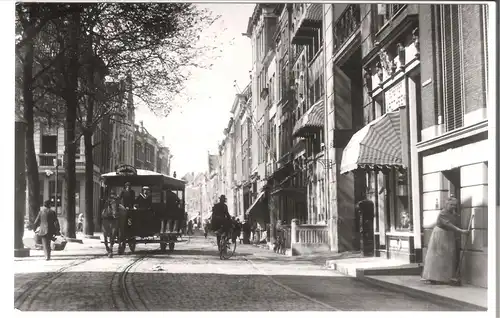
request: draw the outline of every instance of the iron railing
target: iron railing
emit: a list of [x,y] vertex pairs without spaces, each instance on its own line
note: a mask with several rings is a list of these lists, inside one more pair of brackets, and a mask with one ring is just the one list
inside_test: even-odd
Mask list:
[[335,24],[334,37],[334,50],[339,50],[342,46],[350,37],[360,26],[360,4],[350,4],[342,14],[339,18]]

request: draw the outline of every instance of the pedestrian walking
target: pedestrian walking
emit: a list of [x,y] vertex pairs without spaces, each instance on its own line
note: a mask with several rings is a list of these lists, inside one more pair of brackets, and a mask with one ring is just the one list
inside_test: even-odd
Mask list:
[[434,284],[448,284],[452,282],[454,274],[456,270],[457,262],[457,250],[455,234],[466,234],[470,231],[459,228],[457,225],[459,219],[457,212],[457,199],[454,197],[449,197],[445,204],[445,208],[439,214],[436,225],[433,230],[430,238],[422,275],[422,280]]
[[36,218],[34,223],[35,233],[37,232],[36,230],[39,226],[38,232],[37,236],[41,237],[42,243],[43,248],[46,260],[50,260],[51,254],[51,242],[54,236],[60,234],[60,227],[55,211],[51,210],[50,207],[51,203],[50,200],[45,200],[44,204]]
[[209,221],[207,220],[206,219],[203,227],[204,231],[204,235],[205,239],[207,238],[209,229]]
[[77,232],[83,232],[84,216],[84,214],[82,213],[80,213],[78,218],[77,227]]

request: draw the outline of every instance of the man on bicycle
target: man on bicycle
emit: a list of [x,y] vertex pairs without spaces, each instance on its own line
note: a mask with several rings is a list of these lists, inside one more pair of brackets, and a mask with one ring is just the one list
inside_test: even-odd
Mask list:
[[219,202],[214,205],[212,209],[212,230],[217,232],[217,244],[219,248],[220,240],[222,234],[228,235],[231,227],[232,226],[231,217],[229,214],[227,205],[225,204],[226,200],[225,195],[220,195]]

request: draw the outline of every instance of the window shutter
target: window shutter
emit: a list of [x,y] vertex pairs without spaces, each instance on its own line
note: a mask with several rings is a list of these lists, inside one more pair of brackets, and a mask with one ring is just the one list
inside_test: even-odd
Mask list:
[[463,104],[462,75],[461,46],[460,25],[458,16],[460,5],[443,5],[442,16],[443,32],[442,36],[443,50],[443,80],[446,130],[450,131],[463,126]]

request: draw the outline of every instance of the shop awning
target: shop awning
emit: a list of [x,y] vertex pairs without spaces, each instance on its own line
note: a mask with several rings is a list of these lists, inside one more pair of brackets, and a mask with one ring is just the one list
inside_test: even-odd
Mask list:
[[371,122],[353,135],[343,152],[340,170],[342,174],[361,168],[404,167],[402,160],[401,148],[400,115],[398,111],[387,113]]
[[312,132],[316,132],[324,127],[324,103],[322,98],[308,110],[297,122],[294,127],[293,132],[293,137],[305,137],[308,133]]
[[247,210],[245,214],[247,215],[251,215],[250,214],[261,200],[264,196],[266,192],[265,191],[261,191],[255,200],[252,204]]

